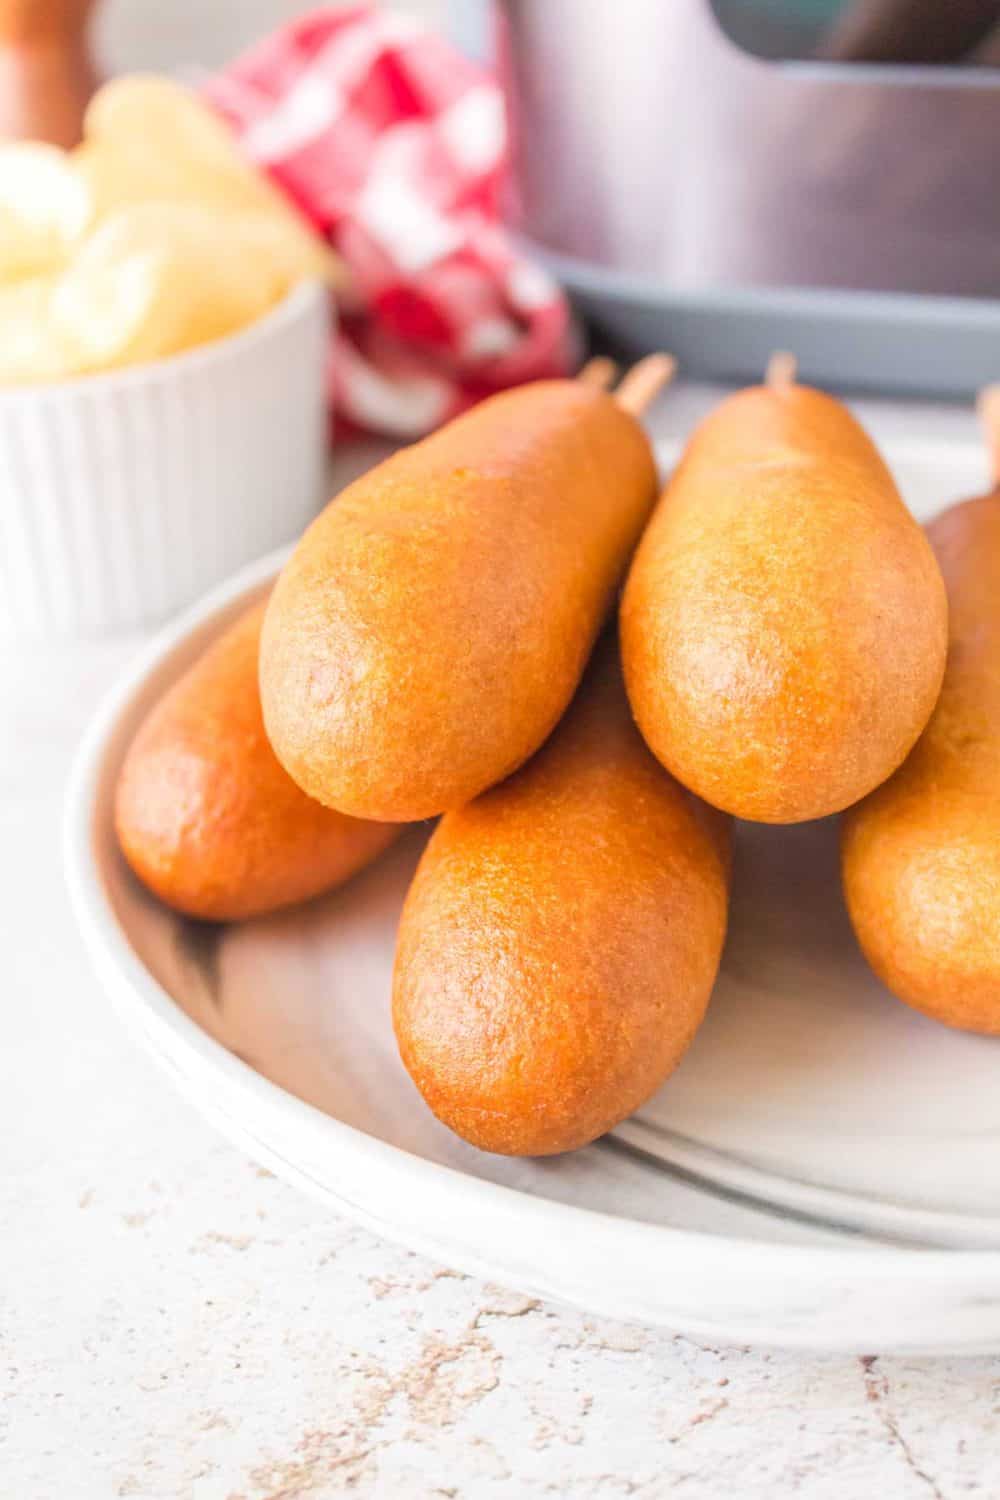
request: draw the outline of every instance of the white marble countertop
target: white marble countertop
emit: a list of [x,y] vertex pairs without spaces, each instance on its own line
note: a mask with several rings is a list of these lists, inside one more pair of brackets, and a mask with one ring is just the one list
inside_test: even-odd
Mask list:
[[[135,641],[0,651],[0,920],[5,958],[0,1089],[0,1493],[12,1500],[324,1500],[328,1496],[421,1497],[662,1496],[756,1500],[792,1494],[814,1500],[988,1500],[1000,1493],[1000,1359],[942,1360],[795,1356],[761,1350],[703,1348],[663,1331],[617,1325],[491,1287],[388,1245],[317,1207],[221,1141],[122,1032],[89,968],[73,926],[60,870],[60,817],[65,776],[88,714],[135,648]],[[920,410],[922,432],[964,435],[972,430],[968,414]],[[662,409],[667,429],[682,428],[704,395],[680,391]],[[914,412],[878,411],[880,432],[914,423]],[[337,466],[342,477],[369,456],[356,450]]]

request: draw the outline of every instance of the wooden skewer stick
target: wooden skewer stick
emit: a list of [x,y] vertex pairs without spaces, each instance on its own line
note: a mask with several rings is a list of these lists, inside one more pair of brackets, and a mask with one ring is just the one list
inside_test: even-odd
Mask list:
[[577,379],[583,384],[595,389],[608,390],[617,377],[620,368],[615,361],[605,356],[598,356],[589,360],[578,374]]
[[991,482],[994,488],[1000,490],[1000,384],[994,384],[983,389],[978,396],[977,410],[984,433],[989,458]]
[[767,365],[765,379],[767,386],[776,390],[786,389],[796,383],[798,370],[797,359],[795,355],[786,351],[776,351],[771,356]]
[[675,375],[677,364],[673,356],[665,353],[654,353],[642,359],[628,371],[614,394],[614,398],[620,407],[636,417],[641,416],[658,394],[668,385]]

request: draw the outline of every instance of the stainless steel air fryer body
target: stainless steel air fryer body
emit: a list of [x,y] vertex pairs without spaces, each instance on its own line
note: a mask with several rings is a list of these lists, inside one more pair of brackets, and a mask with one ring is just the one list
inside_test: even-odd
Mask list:
[[674,288],[818,287],[978,296],[1000,296],[1000,69],[766,61],[740,50],[720,29],[708,0],[497,0],[500,66],[513,126],[518,222],[532,240],[560,255]]

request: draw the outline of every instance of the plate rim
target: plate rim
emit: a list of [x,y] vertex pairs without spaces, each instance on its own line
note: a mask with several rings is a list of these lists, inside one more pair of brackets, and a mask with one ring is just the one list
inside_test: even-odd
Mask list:
[[[96,973],[130,1027],[183,1088],[181,1058],[198,1073],[218,1076],[230,1095],[246,1099],[248,1108],[284,1116],[299,1129],[324,1133],[325,1160],[348,1181],[360,1158],[378,1178],[388,1203],[398,1190],[461,1201],[466,1218],[506,1216],[570,1243],[580,1234],[607,1244],[624,1239],[643,1260],[652,1255],[671,1276],[687,1270],[701,1280],[732,1288],[734,1275],[759,1284],[807,1279],[818,1288],[861,1287],[871,1299],[907,1292],[915,1300],[935,1292],[1000,1309],[1000,1251],[988,1249],[797,1245],[657,1224],[540,1196],[429,1160],[328,1115],[269,1081],[207,1034],[177,1004],[135,953],[113,911],[92,846],[98,789],[119,724],[151,675],[198,630],[205,629],[274,576],[292,548],[284,546],[241,569],[152,635],[103,698],[78,749],[67,787],[63,835],[65,873],[74,914]],[[414,1232],[317,1182],[322,1197],[379,1235],[479,1275],[525,1286],[524,1272],[499,1266],[486,1250],[482,1261],[445,1234]],[[680,1309],[662,1322],[698,1336],[816,1349],[857,1349],[863,1346],[853,1332],[838,1336],[783,1325],[772,1335],[727,1316],[723,1332],[717,1320]],[[274,1150],[221,1108],[211,1108],[187,1089],[197,1107],[252,1154],[274,1157]],[[1000,1319],[998,1325],[979,1339],[898,1342],[893,1348],[959,1352],[1000,1348]],[[551,1283],[551,1278],[533,1284],[544,1296],[621,1317],[621,1301],[601,1309],[598,1296]],[[302,1169],[281,1159],[278,1170],[304,1186]],[[647,1323],[653,1316],[640,1310],[623,1315]],[[905,439],[885,443],[890,452],[904,449]],[[672,445],[657,444],[661,455]]]

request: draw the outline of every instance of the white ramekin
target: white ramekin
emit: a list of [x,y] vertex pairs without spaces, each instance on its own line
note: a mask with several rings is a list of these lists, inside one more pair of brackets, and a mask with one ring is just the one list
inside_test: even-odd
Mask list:
[[0,637],[53,639],[124,631],[164,618],[249,561],[298,536],[322,499],[328,435],[325,376],[329,323],[328,294],[317,284],[302,284],[260,321],[224,339],[154,364],[52,384],[0,390]]

